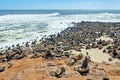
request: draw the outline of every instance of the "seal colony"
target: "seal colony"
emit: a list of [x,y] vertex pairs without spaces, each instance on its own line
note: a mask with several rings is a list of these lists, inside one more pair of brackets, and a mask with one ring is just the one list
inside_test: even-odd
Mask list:
[[[120,78],[120,67],[119,69],[120,63],[120,23],[113,23],[107,22],[109,23],[99,22],[85,22],[83,21],[79,23],[73,23],[75,22],[71,23],[74,24],[74,27],[69,27],[66,29],[57,34],[54,34],[47,37],[45,36],[40,40],[39,41],[35,40],[30,44],[29,42],[23,43],[26,46],[22,46],[18,44],[16,46],[14,45],[11,47],[7,47],[7,50],[2,50],[0,53],[0,80],[29,80],[27,79],[36,80],[52,80],[50,79],[56,80],[60,78],[62,79],[60,80],[71,80],[73,79],[78,80],[82,79],[83,80],[119,80]],[[18,70],[20,65],[21,65],[22,69],[16,71],[17,68]],[[12,71],[16,70],[14,72],[10,74],[10,71],[14,70]],[[18,65],[19,61],[21,61],[20,64],[19,64]],[[27,61],[28,59],[28,62],[24,62]],[[26,66],[28,67],[23,67]]]

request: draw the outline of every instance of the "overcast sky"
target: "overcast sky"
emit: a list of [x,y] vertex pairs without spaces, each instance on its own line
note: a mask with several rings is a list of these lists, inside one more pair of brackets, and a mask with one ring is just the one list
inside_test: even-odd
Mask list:
[[120,0],[0,0],[0,9],[120,9]]

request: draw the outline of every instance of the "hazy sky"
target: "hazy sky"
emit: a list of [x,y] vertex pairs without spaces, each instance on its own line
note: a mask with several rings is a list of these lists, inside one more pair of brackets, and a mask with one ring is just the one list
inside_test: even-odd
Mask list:
[[0,0],[0,9],[120,9],[120,0]]

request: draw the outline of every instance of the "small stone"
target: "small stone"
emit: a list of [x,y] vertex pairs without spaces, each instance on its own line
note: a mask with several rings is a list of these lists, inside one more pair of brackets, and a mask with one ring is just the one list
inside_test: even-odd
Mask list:
[[70,52],[66,52],[63,54],[67,57],[71,56],[70,55]]
[[10,68],[14,65],[12,63],[8,63],[8,68]]
[[98,72],[97,71],[96,76],[102,76],[103,74],[104,73]]
[[18,74],[13,75],[10,79],[11,80],[20,80],[20,75]]
[[61,78],[63,74],[64,74],[66,70],[64,66],[60,66],[60,68],[59,66],[55,73],[55,75],[57,78]]
[[50,75],[54,77],[55,77],[55,73],[56,72],[52,71],[48,73],[50,74]]
[[87,75],[89,72],[89,68],[84,69],[80,68],[79,67],[78,72],[82,75]]
[[98,67],[98,64],[93,65],[96,67]]
[[74,71],[73,75],[74,74],[80,75],[81,74],[77,71]]
[[0,67],[0,72],[3,72],[5,68],[6,67]]
[[114,64],[119,67],[120,67],[120,61],[118,61]]
[[97,48],[99,46],[95,43],[93,43],[92,46],[92,48]]
[[101,70],[106,70],[102,67],[99,67],[96,69]]
[[86,80],[94,80],[93,76],[87,76]]
[[51,76],[55,77],[55,73],[57,69],[57,67],[51,67],[53,68],[48,68],[48,71]]
[[105,61],[103,61],[100,63],[107,65],[109,65],[109,63]]
[[54,66],[56,65],[52,62],[48,62],[47,65],[48,66]]
[[95,71],[91,70],[89,71],[89,75],[95,75],[97,73]]
[[83,60],[79,60],[78,59],[77,64],[82,64],[83,62]]
[[73,75],[72,74],[72,73],[68,71],[64,72],[66,73],[63,73],[62,77],[67,78]]
[[78,71],[79,69],[78,65],[77,67],[76,65],[74,68],[74,71]]
[[63,59],[67,59],[67,57],[65,56],[60,57]]
[[75,64],[75,60],[73,59],[68,59],[64,62],[68,65],[71,66]]

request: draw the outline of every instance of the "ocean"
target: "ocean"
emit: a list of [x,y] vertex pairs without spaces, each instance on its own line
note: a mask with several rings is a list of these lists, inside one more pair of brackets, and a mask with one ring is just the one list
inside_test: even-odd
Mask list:
[[70,24],[73,22],[90,21],[111,22],[120,22],[120,10],[0,10],[0,49],[2,46],[5,50],[6,46],[10,46],[18,44],[18,43],[22,45],[23,42],[27,42],[27,41],[31,42],[35,39],[39,39],[43,36],[45,35],[49,36],[48,35],[57,33],[64,29],[68,27],[72,27],[74,25]]

